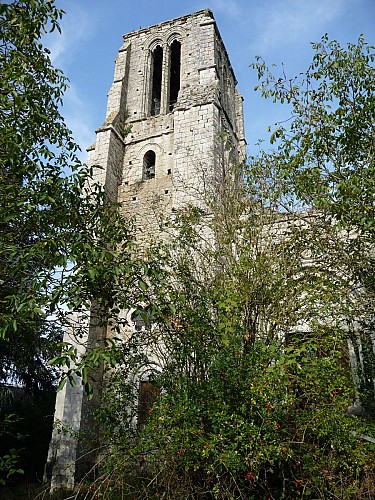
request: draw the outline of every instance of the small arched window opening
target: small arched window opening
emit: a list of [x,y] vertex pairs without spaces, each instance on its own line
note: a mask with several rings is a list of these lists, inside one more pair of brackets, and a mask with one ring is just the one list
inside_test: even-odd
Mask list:
[[143,172],[142,179],[145,180],[151,179],[155,178],[155,173],[156,155],[154,151],[150,150],[149,149],[144,156],[143,161]]
[[181,44],[178,40],[174,40],[170,47],[170,68],[169,91],[169,100],[168,98],[169,106],[169,111],[172,111],[177,101],[180,88],[181,57]]
[[153,405],[156,401],[160,393],[160,389],[151,381],[141,381],[139,390],[138,413],[138,428],[143,428],[148,418]]
[[154,116],[160,114],[161,99],[162,89],[162,71],[163,55],[163,51],[162,47],[158,46],[152,51],[152,79],[151,102],[151,115]]

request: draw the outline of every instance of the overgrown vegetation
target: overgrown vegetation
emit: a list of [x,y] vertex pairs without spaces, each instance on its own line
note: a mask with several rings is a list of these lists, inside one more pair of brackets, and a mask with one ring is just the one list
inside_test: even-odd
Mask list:
[[[302,81],[271,74],[261,59],[256,62],[262,95],[292,105],[289,127],[278,125],[270,137],[275,149],[252,158],[242,172],[224,165],[221,178],[206,178],[205,211],[189,206],[160,225],[168,238],[138,255],[131,223],[121,217],[101,186],[92,184],[91,172],[77,160],[77,149],[58,109],[67,80],[53,67],[40,39],[49,29],[57,29],[62,12],[50,0],[13,1],[0,6],[2,90],[1,94],[0,179],[1,193],[0,294],[2,379],[18,381],[33,391],[53,384],[54,376],[46,361],[65,366],[67,383],[74,383],[78,373],[89,395],[94,391],[89,371],[109,366],[101,407],[97,414],[103,442],[97,466],[72,496],[88,498],[275,499],[370,499],[375,495],[373,427],[375,365],[372,340],[374,293],[373,269],[374,125],[374,50],[361,39],[346,49],[324,37],[321,43],[313,45],[315,56]],[[56,343],[76,316],[76,340],[85,333],[85,323],[93,303],[104,332],[108,324],[113,340],[99,343],[81,357],[76,345]],[[9,449],[0,452],[0,469],[5,481],[18,472],[17,458]]]
[[[272,76],[262,62],[257,64],[263,95],[293,104],[289,128],[278,126],[270,137],[276,148],[251,159],[244,172],[245,184],[240,188],[236,172],[224,171],[219,188],[213,181],[205,201],[207,210],[187,209],[164,229],[171,232],[173,244],[163,248],[157,261],[167,263],[156,284],[150,284],[147,313],[142,315],[144,326],[126,339],[123,363],[109,382],[100,416],[110,454],[102,463],[104,476],[99,492],[118,488],[130,497],[195,498],[334,498],[338,499],[371,498],[374,494],[374,445],[365,436],[373,436],[374,356],[370,333],[373,323],[373,202],[374,135],[373,50],[361,39],[346,50],[325,38],[313,47],[316,53],[302,83]],[[136,429],[135,421],[139,412],[139,380],[151,380],[161,393],[150,407],[146,425]],[[357,354],[354,379],[350,360]],[[349,407],[363,418],[350,415]],[[358,190],[358,182],[366,188]]]

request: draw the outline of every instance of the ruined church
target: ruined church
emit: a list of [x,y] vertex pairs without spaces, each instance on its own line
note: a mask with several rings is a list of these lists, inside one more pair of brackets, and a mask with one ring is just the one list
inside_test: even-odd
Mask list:
[[[224,164],[241,164],[245,158],[245,146],[242,98],[236,87],[236,79],[212,12],[207,9],[126,34],[116,58],[114,80],[109,92],[105,121],[96,132],[96,141],[88,150],[90,165],[98,165],[102,168],[95,170],[95,180],[103,184],[111,199],[121,202],[125,213],[138,216],[144,225],[152,224],[152,207],[156,198],[165,215],[190,203],[198,203],[203,170],[212,178]],[[56,426],[52,437],[45,474],[51,481],[52,489],[73,488],[77,472],[77,459],[82,454],[77,434],[90,428],[92,405],[84,396],[81,383],[74,388],[67,384],[57,395],[55,418]],[[86,349],[90,346],[101,332],[92,324],[87,330]],[[68,433],[61,432],[59,426],[70,429]]]

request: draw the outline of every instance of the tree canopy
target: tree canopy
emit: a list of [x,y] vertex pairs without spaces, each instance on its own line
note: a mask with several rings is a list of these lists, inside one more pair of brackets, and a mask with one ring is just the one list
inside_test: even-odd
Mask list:
[[337,41],[329,41],[326,34],[319,43],[313,43],[314,56],[310,65],[302,76],[289,78],[284,71],[276,75],[268,69],[260,57],[254,65],[258,72],[259,83],[256,87],[265,98],[271,98],[276,102],[288,104],[291,109],[291,116],[284,122],[276,125],[269,140],[277,146],[270,158],[274,163],[274,168],[279,170],[290,182],[286,184],[289,195],[293,194],[307,207],[329,210],[342,224],[374,235],[375,147],[374,135],[375,109],[375,98],[373,87],[375,76],[375,58],[374,47],[368,45],[362,35],[356,43],[349,43],[345,50]]
[[88,314],[92,301],[102,304],[106,310],[114,304],[116,295],[127,287],[127,280],[122,278],[130,270],[131,223],[119,214],[118,206],[110,201],[103,186],[93,182],[91,169],[81,163],[77,155],[78,148],[60,112],[63,94],[68,84],[66,77],[52,65],[48,49],[42,43],[43,35],[58,28],[63,11],[51,0],[17,1],[0,5],[1,44],[0,49],[1,78],[0,111],[0,238],[0,255],[1,289],[0,293],[2,380],[16,380],[36,387],[52,381],[51,368],[46,368],[46,361],[57,354],[58,340],[62,341],[62,331],[72,323],[72,313]]
[[[87,392],[92,392],[92,383],[83,359],[79,365],[76,346],[62,342],[64,333],[75,329],[75,343],[83,342],[91,306],[94,302],[103,314],[99,319],[105,324],[118,310],[113,308],[121,294],[124,306],[132,304],[135,295],[133,283],[137,284],[146,266],[132,255],[132,224],[119,213],[119,207],[110,201],[103,186],[93,182],[92,169],[81,163],[78,156],[79,149],[59,110],[68,81],[61,71],[52,65],[49,50],[43,43],[48,32],[58,30],[63,11],[56,6],[54,0],[16,0],[0,4],[0,304],[0,384],[16,383],[32,393],[53,388],[60,373],[48,361],[57,357],[67,369],[66,376],[74,383],[72,372],[79,373]],[[1,450],[0,463],[1,482],[20,471],[17,465],[19,458],[15,443],[13,451]],[[15,420],[5,415],[5,424],[9,427]],[[58,358],[64,348],[70,354]],[[103,359],[101,350],[94,362]],[[1,410],[11,412],[9,405]],[[77,360],[77,366],[72,366],[72,359]],[[86,359],[89,366],[94,357]],[[131,285],[133,292],[125,293]]]

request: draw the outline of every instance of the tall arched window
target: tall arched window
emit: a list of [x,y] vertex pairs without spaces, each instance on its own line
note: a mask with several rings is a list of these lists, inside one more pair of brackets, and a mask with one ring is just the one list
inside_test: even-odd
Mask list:
[[170,47],[170,67],[169,90],[169,97],[168,101],[169,111],[172,111],[177,101],[180,88],[180,82],[181,60],[181,44],[178,40],[174,40]]
[[154,116],[160,114],[161,99],[162,89],[162,74],[163,52],[163,48],[159,45],[152,51],[152,79],[151,102],[151,115]]
[[150,179],[155,178],[155,173],[156,155],[154,151],[150,150],[149,149],[144,156],[143,161],[143,171],[142,180],[146,180]]

